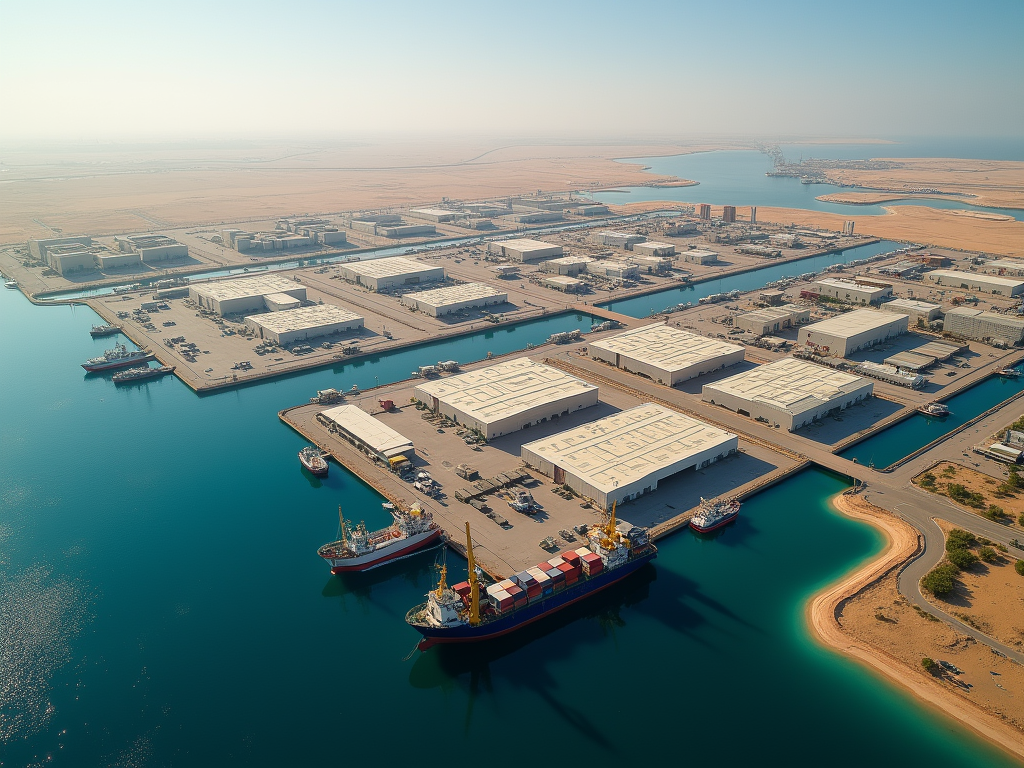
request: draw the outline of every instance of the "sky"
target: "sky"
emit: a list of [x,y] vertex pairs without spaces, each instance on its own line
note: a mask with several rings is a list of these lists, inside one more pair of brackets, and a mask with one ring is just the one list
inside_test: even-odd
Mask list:
[[839,2],[641,2],[365,2],[261,2],[0,0],[0,140],[141,140],[398,135],[476,135],[669,138],[711,135],[777,137],[1024,136],[1024,3],[1020,0],[953,2],[915,0]]

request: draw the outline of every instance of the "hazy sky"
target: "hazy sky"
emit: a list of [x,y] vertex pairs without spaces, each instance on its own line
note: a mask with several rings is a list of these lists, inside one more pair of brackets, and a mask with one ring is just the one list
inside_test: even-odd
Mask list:
[[0,0],[0,139],[158,139],[173,138],[367,135],[375,132],[660,137],[718,133],[765,136],[1024,135],[1024,1],[954,2],[895,0],[884,2],[551,2],[260,2]]

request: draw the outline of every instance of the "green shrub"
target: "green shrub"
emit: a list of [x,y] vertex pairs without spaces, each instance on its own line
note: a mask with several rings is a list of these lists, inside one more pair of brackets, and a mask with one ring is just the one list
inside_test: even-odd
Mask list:
[[970,491],[964,486],[960,484],[951,483],[946,486],[946,492],[948,496],[959,503],[975,508],[981,509],[984,508],[984,496],[979,493]]
[[1019,575],[1024,576],[1024,560],[1017,560],[1015,563],[1015,570]]
[[1024,514],[1021,514],[1018,519],[1018,524],[1024,527]]
[[984,517],[995,522],[1001,521],[1006,515],[1005,511],[1000,507],[991,503],[986,511],[982,513]]
[[923,577],[921,584],[924,588],[936,595],[942,595],[947,594],[953,590],[958,569],[950,563],[941,563]]
[[982,546],[978,552],[978,558],[985,563],[994,563],[998,558],[998,554],[994,548],[987,546]]
[[924,657],[921,661],[922,667],[927,671],[931,672],[936,666],[934,660],[928,657]]
[[935,482],[936,478],[934,474],[930,472],[925,472],[918,480],[919,485],[925,489],[934,491],[936,487]]
[[956,549],[963,549],[971,546],[975,544],[976,538],[974,534],[968,531],[961,529],[953,529],[948,533],[945,547],[947,552]]
[[977,555],[964,548],[947,551],[947,559],[960,570],[967,570],[977,563],[979,559]]
[[942,471],[942,476],[949,478],[955,477],[956,473],[956,469],[951,465],[945,467]]

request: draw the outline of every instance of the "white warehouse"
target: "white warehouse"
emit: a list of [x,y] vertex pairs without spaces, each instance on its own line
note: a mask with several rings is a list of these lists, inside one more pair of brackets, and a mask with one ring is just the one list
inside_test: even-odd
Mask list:
[[1009,345],[1020,344],[1024,339],[1024,318],[967,308],[954,308],[945,313],[943,330],[947,332],[963,338],[983,341],[988,340]]
[[828,296],[845,302],[865,305],[878,303],[892,295],[892,286],[872,284],[832,278],[825,278],[815,282],[814,286],[820,295]]
[[649,241],[634,244],[632,248],[633,252],[639,255],[645,256],[670,257],[676,255],[676,249],[675,245],[662,242]]
[[316,418],[331,431],[342,436],[352,444],[372,457],[388,462],[392,467],[401,464],[414,454],[414,446],[413,442],[355,405],[342,405],[322,411]]
[[931,321],[939,318],[942,313],[941,306],[933,303],[911,299],[897,299],[881,304],[880,308],[884,311],[906,314],[916,323],[917,319],[921,318],[926,321]]
[[347,262],[340,265],[340,273],[343,279],[363,286],[375,291],[441,280],[445,279],[444,267],[427,265],[417,261],[400,257],[393,257],[373,260]]
[[306,300],[306,289],[294,282],[275,275],[258,276],[193,285],[189,286],[189,297],[201,307],[213,311],[222,316],[263,311],[268,308],[266,297],[281,293],[301,302]]
[[734,321],[735,327],[752,333],[758,336],[762,336],[777,333],[781,330],[799,325],[808,322],[810,318],[810,309],[796,304],[787,304],[780,306],[770,306],[737,316]]
[[973,290],[1005,296],[1012,297],[1024,294],[1024,281],[1017,279],[984,274],[980,274],[951,270],[934,270],[926,273],[925,277],[930,281],[938,285],[969,290]]
[[361,329],[364,325],[364,318],[334,305],[324,304],[280,311],[246,317],[245,322],[260,338],[272,341],[280,345],[285,345],[300,341]]
[[591,257],[570,255],[544,261],[539,266],[541,271],[554,273],[573,277],[587,270],[589,264],[595,262]]
[[805,347],[812,347],[822,354],[832,354],[845,357],[852,353],[906,333],[909,325],[909,317],[900,313],[886,313],[874,310],[863,309],[844,313],[806,326],[800,329],[798,336],[798,345]]
[[807,424],[850,406],[870,396],[874,389],[870,380],[795,358],[785,358],[702,387],[702,399],[713,404],[721,405],[742,415],[764,420],[771,425],[793,431]]
[[526,238],[489,242],[488,249],[489,253],[501,256],[517,262],[527,262],[552,257],[559,257],[563,255],[563,250],[562,246],[550,244],[545,242]]
[[506,303],[508,299],[507,293],[482,283],[467,283],[454,286],[450,286],[414,293],[404,294],[401,299],[401,303],[425,314],[436,317],[468,309]]
[[634,329],[588,345],[590,355],[595,358],[669,386],[709,372],[740,363],[744,360],[744,347],[705,337],[663,324],[655,324]]
[[557,369],[524,358],[520,358],[484,368],[418,385],[414,390],[416,397],[436,412],[491,439],[594,405],[598,402],[598,388]]
[[580,495],[592,499],[600,509],[608,510],[614,503],[633,499],[656,490],[659,482],[688,469],[702,469],[738,451],[738,439],[736,435],[656,404],[647,403],[522,446],[521,455],[524,462],[559,483],[567,484]]
[[631,249],[633,245],[646,241],[646,236],[640,234],[614,231],[603,231],[590,234],[589,239],[590,242],[601,245]]

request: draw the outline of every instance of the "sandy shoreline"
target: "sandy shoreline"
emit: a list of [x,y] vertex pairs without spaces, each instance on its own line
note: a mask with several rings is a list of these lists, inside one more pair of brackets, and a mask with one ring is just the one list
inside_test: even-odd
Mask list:
[[920,545],[918,532],[914,528],[885,511],[870,505],[858,496],[845,494],[833,498],[833,505],[846,516],[871,524],[883,533],[887,540],[886,548],[875,558],[814,597],[807,607],[807,618],[816,638],[826,646],[868,666],[931,706],[935,707],[995,745],[1019,759],[1024,759],[1024,734],[946,688],[922,671],[910,668],[903,662],[853,636],[844,629],[837,615],[847,600],[891,573],[916,553]]

